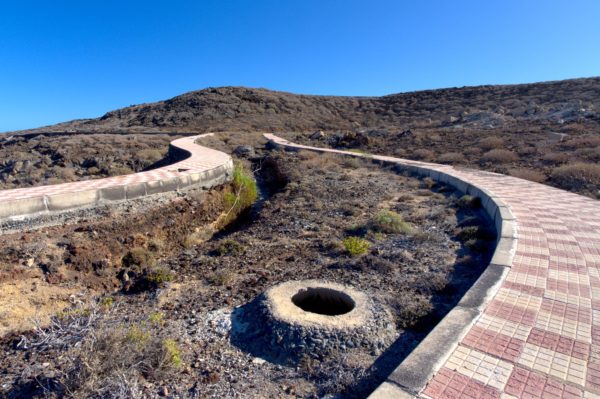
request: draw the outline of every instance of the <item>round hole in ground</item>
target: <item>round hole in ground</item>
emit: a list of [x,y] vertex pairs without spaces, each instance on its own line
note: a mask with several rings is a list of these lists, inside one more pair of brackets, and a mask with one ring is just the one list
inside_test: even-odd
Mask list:
[[353,299],[344,292],[324,287],[311,287],[300,291],[291,298],[293,303],[304,311],[330,316],[341,315],[349,312],[354,309],[355,303]]

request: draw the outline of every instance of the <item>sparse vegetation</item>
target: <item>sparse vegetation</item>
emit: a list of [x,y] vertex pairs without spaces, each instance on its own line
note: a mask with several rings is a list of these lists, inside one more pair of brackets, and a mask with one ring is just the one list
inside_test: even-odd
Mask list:
[[582,163],[574,163],[559,167],[552,172],[551,179],[562,188],[569,190],[571,189],[578,191],[582,190],[589,191],[597,191],[600,186],[600,164]]
[[208,281],[213,285],[219,286],[223,286],[228,285],[232,280],[233,282],[234,274],[228,271],[216,271],[208,276]]
[[358,256],[366,254],[370,246],[370,242],[365,239],[355,236],[351,236],[343,239],[343,244],[346,251],[352,256]]
[[[189,247],[181,246],[186,237],[195,236],[226,210],[222,193],[234,191],[228,187],[201,194],[185,193],[154,211],[138,210],[112,214],[105,220],[67,226],[53,226],[22,239],[0,236],[0,273],[3,265],[24,269],[22,253],[49,267],[43,278],[76,286],[74,301],[90,284],[96,292],[123,290],[115,307],[103,308],[101,302],[92,301],[99,310],[84,308],[59,320],[61,338],[47,340],[63,346],[51,348],[33,345],[27,340],[17,349],[8,339],[0,348],[6,355],[0,365],[0,391],[7,385],[13,397],[49,396],[67,388],[77,397],[177,397],[181,396],[226,397],[242,392],[248,396],[289,396],[308,397],[345,390],[376,356],[360,347],[329,355],[326,359],[276,369],[267,359],[251,352],[256,361],[248,362],[248,354],[233,348],[230,338],[236,312],[250,310],[246,305],[273,284],[294,279],[322,279],[351,284],[396,315],[396,326],[407,330],[399,335],[395,347],[407,352],[418,337],[445,315],[477,277],[488,257],[490,241],[480,238],[465,242],[458,234],[467,218],[469,227],[482,224],[478,209],[457,207],[456,192],[446,185],[418,179],[361,160],[353,170],[344,167],[344,158],[336,156],[305,158],[303,154],[274,151],[268,155],[274,164],[255,159],[253,164],[267,199],[255,208],[258,218],[243,218],[211,238]],[[456,253],[471,257],[467,267],[455,262]],[[418,227],[408,236],[401,233],[405,222]],[[143,249],[155,259],[154,266],[146,265]],[[37,247],[37,237],[49,243],[45,248]],[[367,379],[365,393],[373,387]],[[385,378],[382,371],[373,381]],[[287,186],[274,184],[279,181],[289,182]],[[281,381],[294,381],[283,388]],[[124,263],[121,258],[133,249]],[[329,164],[324,170],[314,165]]]
[[258,190],[256,182],[250,173],[249,174],[241,163],[237,163],[234,168],[233,177],[231,185],[231,191],[224,192],[223,199],[226,212],[221,222],[221,226],[226,226],[236,219],[243,212],[249,209],[256,200],[258,196]]
[[487,137],[480,140],[479,141],[479,146],[482,150],[487,151],[489,151],[493,149],[498,149],[503,147],[505,143],[503,139],[498,137],[490,136],[492,137]]
[[146,280],[150,283],[158,287],[163,286],[164,284],[172,281],[174,277],[173,273],[169,270],[165,268],[156,268],[147,273]]
[[408,234],[413,234],[413,227],[408,223],[402,220],[402,216],[397,213],[389,210],[382,210],[375,215],[372,220],[372,225],[375,230],[381,232],[385,233]]
[[152,266],[155,261],[152,253],[145,248],[141,247],[135,247],[130,250],[123,256],[122,260],[123,266],[131,268],[136,267],[143,267]]
[[104,297],[100,302],[103,307],[105,308],[109,308],[113,306],[114,302],[114,298],[112,297]]
[[486,163],[507,163],[516,162],[518,159],[518,155],[511,151],[503,149],[493,149],[483,154],[481,158],[481,162]]
[[234,256],[237,255],[242,254],[245,250],[244,246],[238,242],[234,240],[226,239],[228,240],[223,240],[217,249],[217,253],[221,256],[230,255]]
[[86,336],[81,343],[76,356],[65,374],[64,385],[73,396],[78,397],[98,396],[123,398],[140,397],[141,390],[140,386],[146,381],[158,381],[171,375],[183,366],[183,359],[181,350],[173,339],[161,337],[158,329],[150,328],[140,325],[133,325],[128,328],[117,328],[101,325],[97,334]]
[[465,156],[459,153],[455,152],[449,152],[447,153],[442,154],[437,158],[436,162],[444,164],[459,164],[464,162],[465,160]]

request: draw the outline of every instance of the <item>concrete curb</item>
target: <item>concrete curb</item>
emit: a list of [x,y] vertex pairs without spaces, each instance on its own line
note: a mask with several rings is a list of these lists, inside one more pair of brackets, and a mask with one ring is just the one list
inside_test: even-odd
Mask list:
[[294,144],[271,134],[264,134],[272,146],[296,150],[301,149],[320,152],[330,152],[349,156],[373,159],[419,175],[429,177],[436,181],[448,184],[461,192],[480,198],[484,210],[493,221],[497,234],[497,245],[490,264],[475,283],[465,294],[461,300],[434,328],[425,338],[397,367],[386,380],[369,397],[370,399],[409,398],[417,397],[438,370],[439,370],[483,312],[486,306],[496,294],[512,265],[518,240],[517,222],[509,207],[491,192],[453,174],[454,168],[441,165],[430,164],[382,156],[374,156],[343,151],[311,147]]
[[53,185],[0,191],[0,220],[22,219],[27,217],[54,212],[58,212],[119,201],[123,201],[166,192],[175,191],[191,186],[199,186],[206,189],[222,184],[230,179],[233,171],[233,159],[227,154],[195,144],[195,139],[213,134],[208,134],[182,138],[170,142],[169,154],[187,158],[179,162],[154,170],[123,176]]

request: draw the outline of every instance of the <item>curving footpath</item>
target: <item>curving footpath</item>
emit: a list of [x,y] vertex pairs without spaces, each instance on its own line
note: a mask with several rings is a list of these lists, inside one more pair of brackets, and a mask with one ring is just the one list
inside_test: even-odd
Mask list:
[[195,139],[212,134],[207,134],[177,139],[170,143],[170,153],[187,156],[183,161],[153,170],[122,176],[52,185],[13,189],[0,191],[0,220],[17,219],[57,211],[63,211],[115,201],[127,200],[153,194],[179,190],[185,187],[196,185],[208,188],[222,183],[230,177],[233,169],[233,162],[231,157],[225,153],[195,144]]
[[370,397],[375,398],[408,398],[412,397],[437,398],[600,398],[600,202],[555,188],[500,174],[382,156],[372,156],[294,144],[267,133],[266,137],[276,146],[365,157],[400,167],[451,185],[463,192],[480,197],[486,211],[495,222],[498,234],[497,247],[490,264],[478,280],[457,305],[412,352]]

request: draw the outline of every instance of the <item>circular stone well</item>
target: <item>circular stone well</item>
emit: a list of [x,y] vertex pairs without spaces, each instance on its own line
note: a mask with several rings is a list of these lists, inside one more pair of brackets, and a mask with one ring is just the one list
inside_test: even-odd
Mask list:
[[335,350],[362,349],[366,351],[380,353],[397,335],[391,314],[383,305],[374,301],[364,293],[346,285],[317,280],[302,280],[286,282],[272,287],[259,297],[251,308],[244,311],[244,318],[249,326],[242,331],[252,331],[252,336],[246,336],[244,341],[252,340],[255,347],[270,351],[269,357],[294,359],[304,355],[320,358]]

